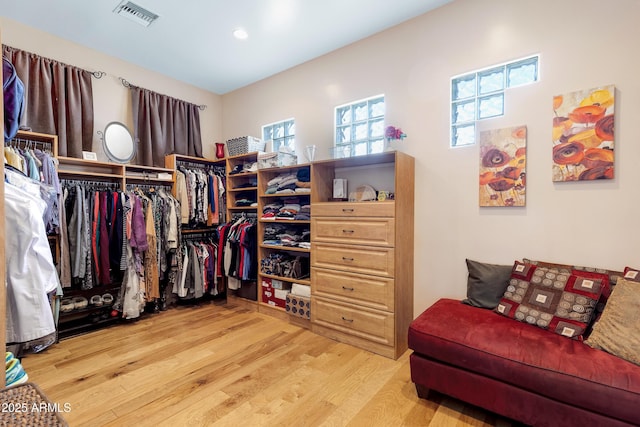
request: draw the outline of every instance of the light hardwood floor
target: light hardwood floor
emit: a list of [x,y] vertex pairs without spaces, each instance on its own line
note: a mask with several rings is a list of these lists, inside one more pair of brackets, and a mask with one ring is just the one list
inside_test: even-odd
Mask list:
[[410,380],[409,351],[395,361],[323,337],[273,317],[230,304],[224,305],[204,304],[196,307],[181,307],[125,324],[64,340],[42,353],[23,358],[23,364],[32,382],[36,383],[53,402],[70,407],[70,412],[62,414],[71,426],[298,426],[512,426],[510,422],[497,416],[440,395],[431,396],[429,400],[419,399]]

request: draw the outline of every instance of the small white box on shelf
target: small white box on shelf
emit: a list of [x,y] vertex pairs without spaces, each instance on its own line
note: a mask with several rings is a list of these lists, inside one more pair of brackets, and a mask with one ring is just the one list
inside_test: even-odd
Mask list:
[[346,198],[348,197],[347,188],[347,180],[345,179],[334,179],[333,182],[333,198],[337,199]]

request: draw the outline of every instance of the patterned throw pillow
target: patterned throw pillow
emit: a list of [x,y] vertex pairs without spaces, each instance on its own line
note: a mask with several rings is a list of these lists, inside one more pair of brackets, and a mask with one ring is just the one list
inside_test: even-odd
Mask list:
[[[610,294],[616,284],[618,279],[622,278],[625,273],[618,271],[599,268],[579,266],[573,266],[569,265],[552,263],[543,261],[535,261],[523,258],[522,262],[534,264],[540,267],[556,268],[562,271],[574,272],[575,271],[579,272],[584,271],[605,274],[609,276],[609,289],[604,290],[600,298],[596,307],[596,312],[601,313],[604,309]],[[637,279],[640,280],[640,275]]]
[[498,313],[522,322],[525,322],[567,337],[582,340],[582,337],[594,314],[597,302],[604,291],[609,289],[609,277],[605,274],[595,273],[552,267],[543,267],[517,261],[515,261],[508,287],[496,309]]

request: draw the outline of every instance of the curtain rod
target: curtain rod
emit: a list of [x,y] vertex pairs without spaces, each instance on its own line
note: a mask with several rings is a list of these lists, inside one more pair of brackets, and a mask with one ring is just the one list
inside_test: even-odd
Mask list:
[[[133,85],[125,79],[121,77],[118,77],[122,85],[128,89],[138,88],[138,86]],[[205,105],[197,105],[198,109],[202,111],[206,109],[208,107]],[[162,96],[166,96],[168,95],[164,95]],[[173,98],[176,99],[178,98]],[[187,101],[182,101],[185,102]],[[197,104],[192,104],[195,105]]]

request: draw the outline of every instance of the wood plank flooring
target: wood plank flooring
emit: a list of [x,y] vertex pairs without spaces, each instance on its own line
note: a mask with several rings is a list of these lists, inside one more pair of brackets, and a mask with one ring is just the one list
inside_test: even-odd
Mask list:
[[276,318],[230,303],[226,305],[205,304],[192,307],[180,307],[136,321],[64,340],[42,353],[25,357],[22,363],[32,382],[36,383],[53,402],[71,409],[62,414],[70,426],[399,426],[493,426],[510,427],[512,423],[500,417],[441,395],[431,396],[429,400],[419,399],[410,380],[409,351],[395,361],[325,338]]

